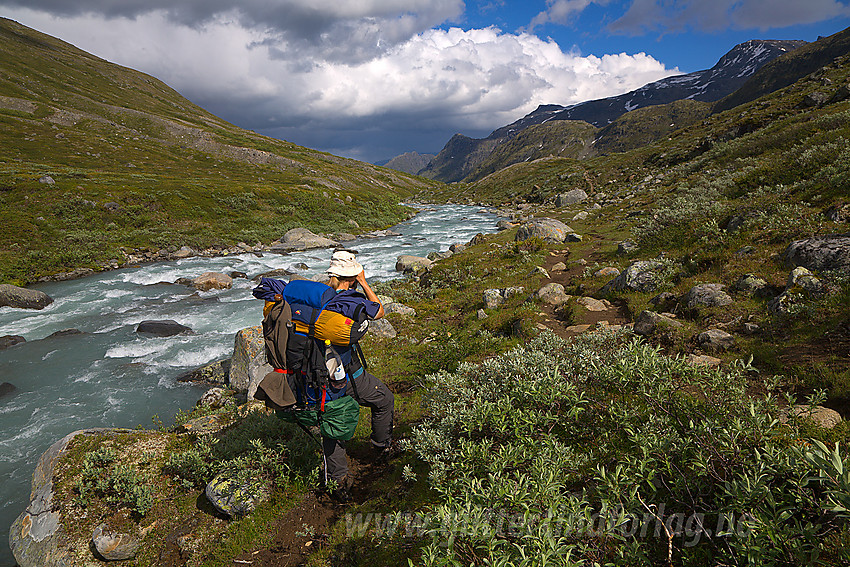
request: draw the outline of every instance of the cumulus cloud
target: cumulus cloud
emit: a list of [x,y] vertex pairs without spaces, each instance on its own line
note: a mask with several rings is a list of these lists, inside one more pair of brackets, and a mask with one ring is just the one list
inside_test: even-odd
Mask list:
[[541,104],[567,104],[619,94],[676,72],[644,53],[589,56],[563,50],[556,42],[525,33],[505,33],[496,28],[476,29],[430,29],[417,33],[369,58],[349,60],[307,56],[275,32],[245,25],[241,19],[224,12],[198,26],[189,27],[175,22],[166,10],[107,20],[91,13],[59,20],[43,12],[20,10],[16,19],[104,58],[152,74],[194,102],[237,125],[313,147],[361,158],[378,159],[413,149],[436,152],[455,131],[479,136],[521,117]]
[[611,24],[610,29],[622,33],[639,34],[649,31],[681,31],[689,28],[713,31],[729,28],[766,30],[794,25],[815,23],[837,17],[850,15],[850,8],[847,3],[837,0],[716,0],[709,2],[698,0],[635,0],[623,16]]
[[143,19],[157,13],[166,21],[183,26],[202,29],[224,20],[230,20],[245,28],[261,30],[266,34],[266,42],[286,45],[290,52],[309,53],[310,57],[351,62],[370,58],[418,33],[463,15],[464,0],[241,0],[237,3],[226,0],[5,0],[1,3],[8,7],[27,8],[66,17],[97,15],[107,18]]

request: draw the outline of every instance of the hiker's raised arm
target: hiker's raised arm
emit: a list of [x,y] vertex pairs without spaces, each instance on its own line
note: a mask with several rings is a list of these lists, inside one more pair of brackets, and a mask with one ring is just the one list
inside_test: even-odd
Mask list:
[[361,270],[361,272],[356,276],[356,280],[361,286],[365,295],[369,300],[379,304],[381,306],[374,319],[381,319],[384,315],[384,309],[376,294],[371,288],[365,278],[365,270]]

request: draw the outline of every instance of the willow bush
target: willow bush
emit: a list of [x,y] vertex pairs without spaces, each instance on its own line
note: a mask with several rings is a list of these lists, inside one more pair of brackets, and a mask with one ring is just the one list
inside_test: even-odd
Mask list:
[[429,376],[424,390],[429,419],[414,430],[409,446],[430,465],[429,481],[439,498],[420,523],[425,541],[422,558],[424,565],[540,565],[645,564],[714,565],[722,564],[783,565],[846,563],[847,509],[850,505],[850,460],[843,460],[842,449],[802,438],[802,430],[812,431],[811,423],[786,419],[782,408],[795,400],[771,392],[776,380],[764,380],[762,397],[746,395],[756,373],[744,362],[723,370],[692,367],[682,359],[665,356],[628,333],[598,332],[566,342],[548,333],[509,353],[477,365],[461,364],[455,373],[442,372]]

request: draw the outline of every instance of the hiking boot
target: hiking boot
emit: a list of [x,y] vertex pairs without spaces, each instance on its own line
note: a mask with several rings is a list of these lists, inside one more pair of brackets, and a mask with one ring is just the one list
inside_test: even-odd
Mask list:
[[399,442],[393,439],[388,445],[382,446],[376,446],[377,452],[376,462],[380,463],[385,463],[403,453],[404,451]]
[[351,481],[347,477],[337,482],[336,488],[329,492],[331,499],[339,503],[346,503],[351,501],[352,497],[350,490]]

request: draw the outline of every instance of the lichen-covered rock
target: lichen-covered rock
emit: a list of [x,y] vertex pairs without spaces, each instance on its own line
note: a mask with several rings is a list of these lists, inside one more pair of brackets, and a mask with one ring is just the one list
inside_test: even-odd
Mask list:
[[207,407],[212,409],[216,409],[235,404],[234,400],[227,395],[227,390],[220,387],[213,387],[206,391],[197,402],[196,405],[202,407]]
[[231,361],[229,358],[215,361],[197,369],[185,373],[177,377],[177,382],[196,382],[208,384],[227,385],[230,371]]
[[402,272],[415,271],[419,269],[429,269],[432,265],[432,261],[424,257],[409,255],[399,255],[395,267],[396,271]]
[[238,393],[247,395],[249,400],[253,399],[258,384],[267,374],[273,370],[266,360],[264,339],[261,326],[253,326],[236,332],[234,348],[229,375],[229,386]]
[[557,262],[551,268],[553,272],[559,272],[566,271],[567,267],[565,263],[563,262]]
[[504,297],[502,294],[502,290],[498,289],[493,288],[484,290],[483,295],[483,301],[486,309],[494,309],[500,306],[504,301]]
[[555,219],[547,218],[542,218],[533,220],[520,226],[515,237],[515,241],[524,241],[536,237],[551,243],[560,243],[564,242],[568,234],[574,233],[574,230],[564,223]]
[[637,250],[638,246],[634,242],[630,241],[625,241],[618,243],[617,255],[627,255]]
[[754,274],[749,273],[741,276],[732,286],[732,290],[759,296],[762,295],[768,286],[768,283],[763,279]]
[[687,293],[683,299],[686,306],[690,309],[694,309],[698,307],[716,307],[729,305],[733,302],[732,298],[723,291],[724,287],[722,284],[711,283],[713,284],[699,284],[692,287]]
[[92,543],[96,551],[100,558],[106,561],[121,561],[131,559],[135,557],[141,544],[138,538],[131,535],[114,531],[107,528],[103,523],[95,529],[92,536]]
[[53,303],[53,299],[42,291],[20,287],[8,284],[0,284],[0,307],[8,306],[15,308],[40,310]]
[[768,301],[768,312],[773,315],[787,315],[793,313],[796,307],[802,304],[802,299],[801,295],[787,291],[786,291]]
[[813,297],[820,297],[826,293],[826,287],[822,281],[813,274],[805,267],[799,266],[790,272],[787,282],[787,289],[798,287],[805,291],[809,295]]
[[603,294],[625,290],[643,292],[656,290],[660,282],[660,275],[665,269],[665,264],[659,261],[647,260],[643,260],[634,262],[629,266],[618,276],[606,284],[601,290]]
[[850,235],[833,235],[831,236],[820,236],[792,242],[783,253],[783,259],[793,267],[802,266],[808,269],[820,272],[834,270],[845,272],[850,271]]
[[210,503],[220,512],[230,517],[237,518],[245,516],[254,510],[259,502],[268,496],[267,490],[254,486],[250,483],[240,484],[235,480],[222,473],[214,479],[206,486],[205,494]]
[[208,291],[214,289],[229,289],[232,287],[233,279],[226,274],[218,272],[207,272],[192,280],[192,286],[199,291]]

